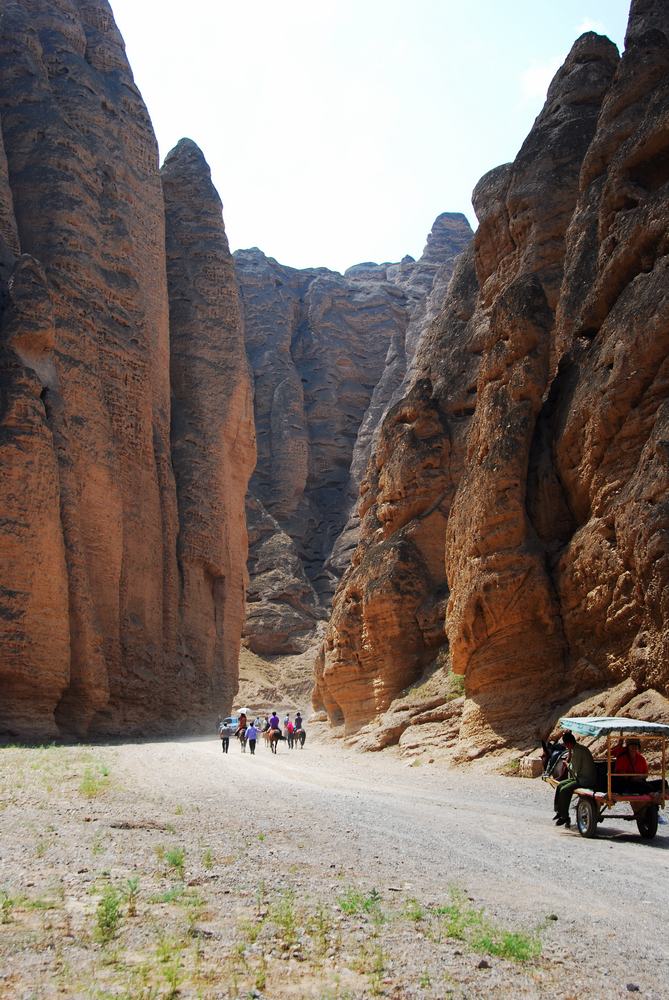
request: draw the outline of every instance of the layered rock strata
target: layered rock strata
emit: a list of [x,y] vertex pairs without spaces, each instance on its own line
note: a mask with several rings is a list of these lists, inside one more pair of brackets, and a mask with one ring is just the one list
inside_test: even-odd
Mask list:
[[[251,486],[252,501],[248,513],[251,528],[250,587],[245,641],[258,653],[298,652],[309,641],[315,622],[324,617],[346,554],[331,564],[330,556],[347,521],[374,429],[404,375],[433,284],[450,276],[455,258],[472,234],[464,216],[444,214],[437,219],[420,261],[407,258],[399,264],[358,264],[343,275],[323,269],[297,270],[280,265],[257,250],[238,251],[235,256],[244,310],[247,350],[254,377],[258,462]],[[339,546],[344,554],[351,542]]]
[[[1,374],[0,449],[2,467],[0,539],[1,587],[0,731],[42,738],[64,733],[153,731],[185,723],[201,714],[200,673],[209,667],[195,660],[180,674],[194,647],[189,597],[182,599],[177,555],[178,511],[170,444],[170,359],[163,200],[155,137],[126,60],[123,44],[106,0],[76,4],[66,0],[6,0],[0,13],[0,119],[4,149],[0,159]],[[241,618],[241,587],[230,579],[232,622]],[[213,690],[228,691],[232,682],[219,678]],[[220,626],[204,619],[201,628],[209,634]],[[225,448],[203,460],[217,464]]]
[[652,688],[667,696],[667,469],[664,453],[669,326],[666,271],[669,192],[666,121],[669,110],[669,13],[664,3],[641,0],[632,4],[623,59],[608,40],[589,33],[578,40],[549,89],[546,104],[514,163],[490,172],[478,185],[473,198],[480,225],[470,250],[454,277],[442,312],[421,340],[407,393],[386,416],[361,494],[362,539],[338,590],[317,675],[316,703],[352,731],[383,710],[436,653],[448,653],[453,670],[465,675],[466,693],[460,732],[461,746],[473,753],[535,739],[537,728],[552,721],[562,701],[630,679],[634,693]]
[[182,140],[167,157],[161,170],[166,216],[166,251],[169,298],[172,406],[171,419],[171,454],[176,483],[179,528],[177,546],[180,588],[179,615],[179,681],[190,693],[190,715],[204,716],[212,707],[229,705],[236,691],[237,667],[244,614],[247,535],[244,514],[246,489],[255,464],[255,438],[250,377],[246,359],[237,282],[222,219],[222,205],[203,154],[191,140]]

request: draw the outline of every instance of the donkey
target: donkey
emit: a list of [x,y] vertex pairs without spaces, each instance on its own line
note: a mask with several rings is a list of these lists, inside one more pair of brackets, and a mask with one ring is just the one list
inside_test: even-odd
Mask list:
[[552,779],[557,782],[561,781],[566,777],[567,771],[567,747],[560,741],[552,741],[541,739],[543,751],[542,755],[543,777]]

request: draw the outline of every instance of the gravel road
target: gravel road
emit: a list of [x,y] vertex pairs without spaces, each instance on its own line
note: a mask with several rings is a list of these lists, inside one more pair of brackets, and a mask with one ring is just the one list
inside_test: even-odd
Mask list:
[[[385,966],[372,988],[346,973],[351,951],[346,934],[363,945],[370,928],[360,916],[344,927],[343,953],[327,956],[339,986],[304,987],[305,964],[284,955],[286,972],[307,996],[481,997],[614,998],[635,994],[651,998],[669,998],[669,952],[665,943],[669,826],[662,825],[654,842],[641,841],[634,823],[605,822],[593,841],[552,825],[551,790],[541,782],[426,764],[410,767],[393,752],[360,755],[332,742],[309,739],[303,751],[281,745],[276,756],[260,745],[253,757],[234,741],[227,756],[215,740],[123,744],[96,749],[120,783],[115,792],[85,804],[66,794],[49,804],[54,828],[61,832],[60,849],[51,853],[50,870],[72,887],[78,877],[90,881],[92,866],[81,868],[85,837],[104,835],[111,879],[147,867],[161,822],[185,845],[189,860],[209,844],[228,867],[207,872],[187,860],[186,883],[204,888],[210,911],[202,918],[202,934],[215,941],[227,923],[227,938],[234,937],[219,905],[231,915],[251,906],[261,884],[270,901],[290,892],[296,900],[320,900],[333,905],[337,920],[346,920],[336,903],[345,886],[378,893],[387,912],[410,901],[426,910],[410,927],[387,933]],[[481,955],[457,940],[438,945],[427,916],[448,904],[454,889],[498,926],[540,932],[544,955],[530,966],[489,956],[480,968]],[[37,883],[44,860],[20,848],[20,832],[37,821],[42,802],[13,799],[4,811],[6,833],[0,856],[0,884]],[[190,993],[185,984],[176,996],[233,997],[253,994],[219,987]],[[55,996],[94,996],[72,988]],[[292,995],[275,983],[268,996]],[[26,992],[3,992],[0,976],[0,996],[32,996]],[[435,982],[436,953],[443,982]],[[259,945],[249,945],[249,962],[258,952]]]

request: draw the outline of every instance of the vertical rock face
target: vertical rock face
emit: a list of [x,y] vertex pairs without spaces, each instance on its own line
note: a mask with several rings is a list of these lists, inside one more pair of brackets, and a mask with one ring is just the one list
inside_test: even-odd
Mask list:
[[177,548],[180,582],[179,627],[179,682],[193,692],[189,712],[198,719],[215,705],[229,704],[235,692],[239,649],[244,613],[244,577],[247,552],[244,500],[248,481],[255,463],[255,442],[250,380],[247,367],[236,277],[223,224],[221,201],[211,182],[209,169],[197,145],[184,139],[167,157],[161,171],[165,199],[167,271],[169,293],[172,401],[172,459],[176,481],[179,528]]
[[[259,652],[292,652],[301,649],[325,611],[350,545],[336,542],[346,524],[373,432],[406,370],[434,281],[451,273],[454,260],[472,233],[464,216],[444,214],[436,222],[420,262],[407,258],[400,264],[359,264],[341,275],[321,269],[299,271],[281,266],[254,249],[235,253],[244,309],[247,350],[254,376],[258,463],[251,490],[255,499],[249,509],[251,544],[249,606],[245,633],[250,647]],[[284,554],[280,564],[271,569],[269,555],[276,549]],[[271,518],[285,536],[272,542]],[[335,546],[344,554],[332,563],[329,559]]]
[[669,13],[664,3],[634,2],[622,61],[609,41],[589,33],[579,39],[549,89],[547,102],[514,163],[486,174],[473,195],[480,228],[453,278],[441,313],[422,337],[403,399],[386,414],[361,492],[361,541],[337,592],[317,675],[315,702],[351,731],[387,707],[439,648],[449,650],[453,671],[464,674],[467,696],[459,735],[473,753],[535,737],[537,727],[554,719],[558,705],[586,690],[601,690],[631,676],[631,693],[654,686],[667,695],[667,467],[664,452],[669,326],[666,271],[669,192],[666,119],[669,109]]
[[617,51],[609,41],[588,33],[578,41],[549,88],[546,104],[512,166],[497,179],[493,197],[485,177],[474,197],[483,221],[476,238],[481,314],[479,328],[484,352],[477,380],[476,408],[467,442],[467,464],[449,518],[445,550],[446,570],[451,591],[446,624],[454,670],[467,676],[465,731],[489,728],[499,737],[515,737],[528,702],[545,704],[558,698],[563,682],[565,649],[559,607],[547,569],[545,554],[527,513],[528,463],[537,420],[548,385],[552,332],[564,261],[564,236],[576,203],[581,164],[594,133],[601,102],[617,66]]
[[539,532],[567,504],[572,522],[561,522],[572,529],[556,556],[555,580],[562,610],[563,625],[577,679],[581,671],[601,681],[631,677],[638,689],[656,688],[669,696],[669,410],[667,402],[669,380],[669,10],[665,3],[637,0],[632,4],[624,54],[616,77],[604,101],[596,133],[583,164],[578,204],[567,234],[567,265],[557,313],[556,352],[561,362],[545,412],[545,427],[553,440],[554,476],[562,486],[563,497],[545,489],[538,476],[535,504]]
[[170,450],[170,367],[163,200],[154,134],[126,60],[122,41],[105,0],[6,0],[0,12],[0,114],[4,151],[0,159],[0,276],[2,280],[0,454],[3,469],[0,532],[2,635],[0,729],[22,735],[156,730],[189,717],[194,690],[179,683],[179,581],[177,569],[177,505]]
[[[444,641],[444,617],[448,591],[443,552],[448,514],[464,460],[464,440],[473,407],[471,393],[480,359],[472,318],[478,289],[472,249],[468,250],[456,265],[442,314],[421,343],[415,365],[421,376],[414,378],[405,396],[392,406],[384,418],[362,488],[359,509],[361,539],[337,591],[317,671],[314,704],[325,708],[333,721],[344,722],[350,732],[386,708],[398,692],[412,682],[435,656]],[[443,334],[445,328],[452,332],[447,341]]]

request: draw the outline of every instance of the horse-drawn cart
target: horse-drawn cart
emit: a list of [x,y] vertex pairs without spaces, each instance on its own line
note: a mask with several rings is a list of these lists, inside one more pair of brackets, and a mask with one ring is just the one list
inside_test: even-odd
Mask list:
[[[597,783],[594,789],[579,787],[575,789],[577,827],[582,837],[596,837],[598,825],[606,819],[636,821],[642,839],[652,839],[657,831],[660,808],[664,809],[667,799],[667,739],[669,735],[669,725],[655,723],[620,717],[567,717],[560,719],[560,727],[579,736],[606,738],[606,757],[596,761]],[[650,783],[637,773],[627,774],[615,770],[614,744],[625,738],[639,741],[659,756],[660,779]],[[543,778],[555,788],[561,778],[559,763],[567,754],[560,754],[558,745],[552,744]],[[629,803],[632,814],[608,813],[618,803]]]

